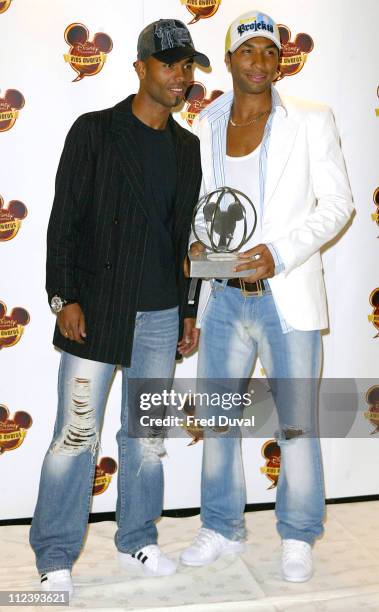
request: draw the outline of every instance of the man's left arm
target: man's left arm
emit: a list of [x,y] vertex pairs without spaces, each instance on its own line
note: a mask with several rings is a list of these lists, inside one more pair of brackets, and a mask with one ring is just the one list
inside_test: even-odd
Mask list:
[[[184,311],[183,334],[177,346],[177,351],[183,356],[187,356],[197,349],[200,335],[200,329],[196,327],[196,317],[201,283],[198,281],[193,301],[188,303],[191,283],[191,279],[189,279],[189,272],[188,259],[186,254],[188,237],[191,232],[191,225],[192,217],[185,231],[185,250],[183,254],[183,263],[179,273],[182,277],[186,286],[186,304]],[[200,172],[195,183],[193,191],[193,206],[195,207],[199,196],[201,184],[201,172]],[[199,170],[201,168],[200,153],[200,145],[199,140],[197,137],[195,143],[196,150],[194,153]]]
[[[347,223],[353,210],[352,197],[336,126],[330,109],[313,112],[308,119],[308,139],[310,170],[310,177],[317,202],[315,209],[308,215],[302,223],[292,229],[286,234],[266,245],[258,245],[245,254],[242,258],[256,259],[257,263],[253,262],[257,272],[247,279],[251,281],[261,278],[269,278],[281,271],[286,275],[292,270],[306,261],[310,256],[319,251],[322,246],[334,238]],[[251,262],[238,266],[238,270],[253,267]]]
[[[187,302],[184,311],[183,331],[182,336],[177,346],[177,351],[183,356],[187,356],[195,350],[197,349],[200,335],[200,329],[196,327],[196,317],[201,283],[197,283],[196,292],[194,298],[194,303],[189,304],[188,299],[189,289],[191,281],[187,276],[185,280],[186,284],[186,290]],[[184,269],[180,273],[186,276]],[[186,261],[185,260],[183,268],[185,268]]]

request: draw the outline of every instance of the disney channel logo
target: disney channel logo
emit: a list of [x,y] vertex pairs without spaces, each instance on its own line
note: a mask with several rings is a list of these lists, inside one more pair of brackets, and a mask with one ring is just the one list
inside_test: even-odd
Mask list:
[[281,452],[278,444],[275,439],[270,439],[263,444],[261,450],[262,455],[266,461],[266,464],[260,468],[260,472],[265,475],[271,481],[271,485],[269,486],[267,490],[272,489],[276,487],[278,482],[280,471]]
[[211,17],[217,12],[219,7],[221,3],[221,0],[181,0],[181,3],[186,6],[187,10],[193,15],[193,19],[189,23],[189,25],[193,24],[197,22],[201,19],[206,19]]
[[224,92],[220,90],[213,90],[208,98],[206,97],[207,91],[204,85],[200,82],[192,81],[184,94],[184,99],[187,104],[186,110],[180,113],[182,119],[186,121],[191,127],[194,120],[199,113]]
[[65,29],[64,36],[66,42],[70,47],[69,53],[63,55],[65,62],[69,63],[78,76],[72,82],[77,82],[88,76],[93,76],[101,71],[107,58],[107,54],[111,52],[113,45],[112,39],[105,33],[100,32],[95,34],[91,41],[89,31],[86,26],[80,23],[72,23]]
[[9,410],[6,405],[0,404],[0,455],[8,451],[14,450],[21,446],[25,438],[27,431],[32,425],[33,421],[31,416],[26,412],[17,410],[11,419]]
[[364,417],[373,425],[374,429],[369,433],[374,434],[379,433],[379,385],[374,385],[367,390],[366,395],[366,402],[368,405],[368,410],[364,412]]
[[370,303],[373,308],[373,312],[368,316],[368,321],[372,323],[378,332],[374,337],[374,339],[379,337],[379,288],[376,288],[371,292],[369,300]]
[[27,207],[21,201],[15,200],[11,200],[5,209],[4,204],[4,200],[0,194],[0,242],[8,241],[14,238],[20,229],[22,220],[27,216],[28,212]]
[[2,0],[4,1],[0,1],[0,14],[1,14],[7,11],[11,4],[12,0]]
[[103,457],[97,465],[96,465],[94,481],[92,493],[94,495],[99,495],[105,492],[108,488],[113,476],[116,472],[118,467],[116,462],[113,458],[109,457]]
[[279,64],[280,74],[277,80],[281,80],[282,78],[296,74],[302,70],[307,59],[308,54],[314,49],[314,43],[312,37],[306,33],[298,33],[293,41],[291,41],[291,31],[286,25],[280,24],[278,26],[282,48],[280,62]]
[[379,227],[379,186],[374,192],[373,197],[373,201],[376,208],[376,212],[371,214],[371,218]]
[[14,125],[18,117],[20,111],[26,103],[22,93],[15,89],[9,89],[4,92],[4,97],[0,97],[0,133],[11,129]]
[[7,311],[7,308],[4,302],[0,301],[0,349],[12,347],[20,341],[25,327],[30,322],[30,316],[26,309],[19,307],[13,308],[9,316],[6,315]]

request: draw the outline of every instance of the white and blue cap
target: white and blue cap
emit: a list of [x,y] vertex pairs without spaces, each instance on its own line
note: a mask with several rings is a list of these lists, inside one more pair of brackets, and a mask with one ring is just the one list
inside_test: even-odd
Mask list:
[[226,35],[225,46],[225,53],[229,52],[233,53],[237,48],[247,40],[254,37],[264,37],[272,40],[279,50],[281,50],[280,32],[277,25],[271,17],[259,11],[250,11],[236,18],[230,25]]

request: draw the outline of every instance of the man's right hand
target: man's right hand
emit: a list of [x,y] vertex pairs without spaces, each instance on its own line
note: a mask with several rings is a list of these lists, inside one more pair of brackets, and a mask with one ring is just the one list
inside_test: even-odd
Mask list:
[[[189,252],[192,255],[198,255],[205,251],[206,250],[204,246],[201,242],[197,241],[192,243]],[[184,275],[187,279],[190,275],[190,265],[188,256],[187,255],[184,261]]]
[[78,303],[73,303],[65,306],[57,315],[57,323],[61,334],[66,338],[84,345],[84,338],[86,337],[85,324],[85,319],[83,311]]

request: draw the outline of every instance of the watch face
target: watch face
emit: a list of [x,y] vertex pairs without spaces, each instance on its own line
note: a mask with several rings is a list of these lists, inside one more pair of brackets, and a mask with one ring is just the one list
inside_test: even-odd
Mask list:
[[51,305],[51,310],[55,313],[57,313],[61,311],[63,307],[63,300],[58,296],[54,296],[51,301],[50,307]]

